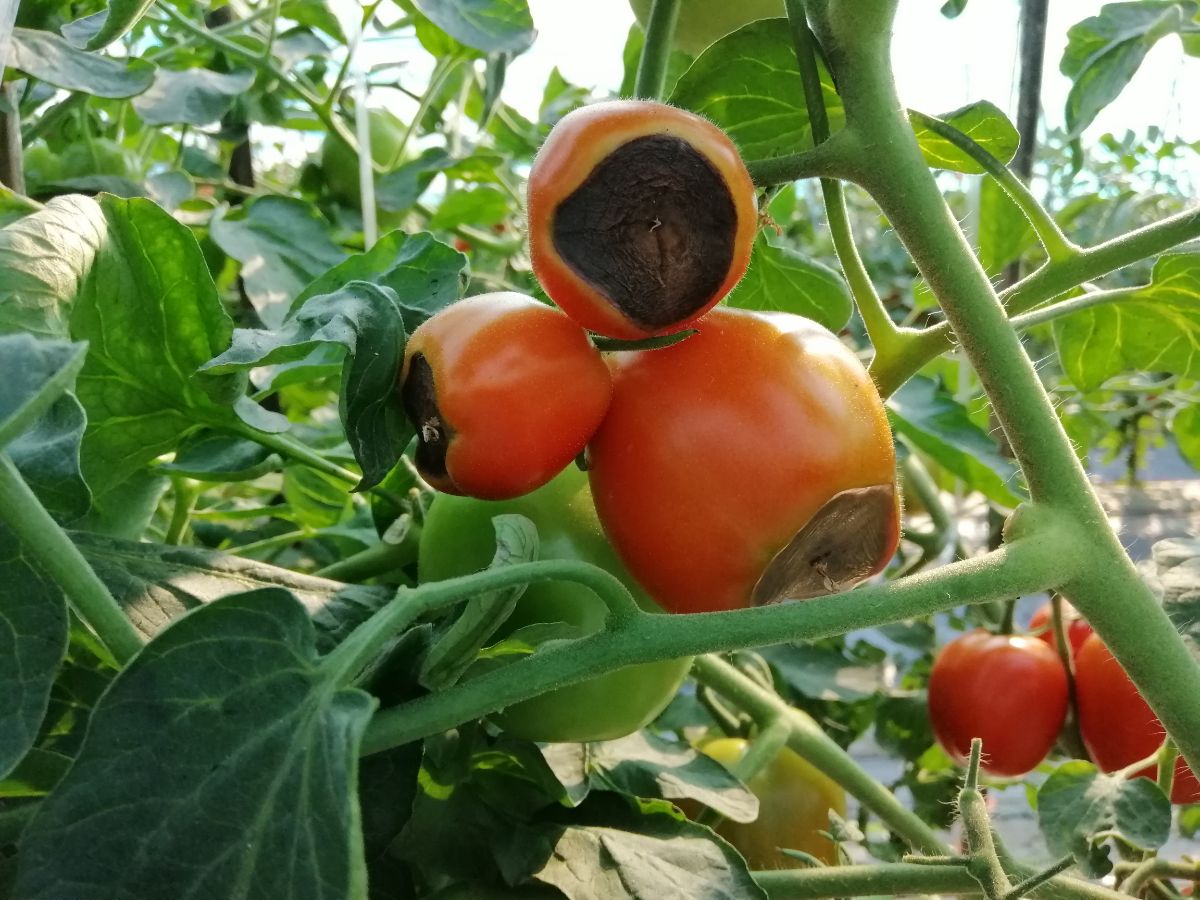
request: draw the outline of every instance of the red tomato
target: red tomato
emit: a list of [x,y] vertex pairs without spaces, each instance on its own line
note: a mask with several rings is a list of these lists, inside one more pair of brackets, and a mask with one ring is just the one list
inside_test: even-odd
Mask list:
[[1031,771],[1048,755],[1063,724],[1068,706],[1068,680],[1058,655],[1046,644],[1032,637],[995,635],[978,630],[962,635],[945,646],[935,660],[928,687],[929,713],[935,736],[947,753],[961,765],[967,760],[973,737],[983,740],[982,770],[997,776],[1016,777]]
[[648,100],[622,100],[595,104],[571,112],[557,123],[536,157],[528,180],[528,221],[531,259],[535,275],[553,301],[584,328],[615,338],[633,339],[678,331],[701,316],[730,291],[747,269],[758,220],[754,186],[734,144],[716,125],[690,112]]
[[574,460],[602,421],[611,396],[611,379],[605,363],[582,329],[559,311],[517,293],[494,293],[467,298],[442,310],[418,327],[409,338],[399,382],[405,409],[418,432],[417,464],[423,476],[438,490],[490,500],[518,497],[548,482]]
[[898,540],[899,518],[891,433],[881,400],[857,357],[825,328],[799,316],[717,308],[697,324],[700,333],[667,348],[610,355],[614,392],[610,412],[589,446],[589,476],[602,525],[630,571],[657,602],[673,613],[726,610],[791,598],[806,598],[839,590],[881,570],[892,557]]
[[[1166,734],[1161,723],[1098,635],[1093,635],[1084,642],[1075,659],[1075,679],[1080,728],[1085,745],[1099,768],[1107,772],[1118,770],[1150,756],[1160,747]],[[1182,804],[1200,802],[1200,782],[1181,756],[1177,761],[1171,797],[1173,803]],[[1157,770],[1152,766],[1140,772],[1140,776],[1154,778]]]
[[[1082,645],[1093,632],[1092,628],[1073,606],[1063,600],[1063,611],[1064,623],[1073,658],[1077,655]],[[1057,647],[1053,628],[1051,603],[1045,603],[1032,617],[1028,628],[1032,634],[1045,642],[1053,649]]]

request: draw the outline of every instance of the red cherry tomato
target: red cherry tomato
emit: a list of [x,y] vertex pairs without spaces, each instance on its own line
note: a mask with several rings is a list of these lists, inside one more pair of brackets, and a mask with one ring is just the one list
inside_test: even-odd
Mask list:
[[589,446],[589,474],[597,509],[606,531],[631,573],[664,608],[677,613],[721,610],[833,592],[881,570],[892,557],[898,540],[899,520],[891,431],[880,398],[858,359],[831,332],[803,317],[718,308],[698,323],[699,333],[667,348],[610,355],[615,391],[608,415]]
[[[1166,731],[1118,662],[1098,635],[1092,635],[1083,644],[1075,658],[1075,680],[1080,729],[1085,746],[1099,768],[1107,772],[1116,771],[1152,755],[1163,742]],[[1181,756],[1177,761],[1171,799],[1178,804],[1200,802],[1200,782]],[[1153,779],[1157,770],[1152,765],[1138,774]]]
[[1064,722],[1068,706],[1068,685],[1066,673],[1056,653],[1042,642],[1032,637],[993,635],[979,629],[961,636],[943,647],[935,660],[928,687],[929,714],[936,738],[949,755],[962,765],[968,758],[972,739],[978,737],[984,742],[981,769],[996,776],[1015,777],[1031,771],[1048,755]]
[[[1068,641],[1071,647],[1072,659],[1077,655],[1082,645],[1093,632],[1092,628],[1073,606],[1063,600],[1063,615]],[[1037,610],[1031,619],[1029,626],[1029,631],[1053,649],[1057,647],[1053,626],[1051,604],[1047,603]]]
[[408,341],[399,384],[405,409],[418,431],[417,465],[423,476],[438,490],[492,500],[518,497],[548,482],[580,453],[604,417],[612,393],[608,369],[583,330],[560,312],[520,293],[495,293],[468,298],[442,310],[417,328]]
[[473,249],[473,245],[468,241],[462,238],[455,238],[453,245],[456,250],[463,253],[470,253]]
[[705,313],[731,290],[746,270],[758,222],[754,186],[734,144],[717,126],[692,113],[652,101],[628,100],[595,104],[569,113],[554,128],[535,158],[528,182],[528,218],[531,258],[535,275],[554,302],[586,329],[616,338],[633,339],[678,331]]

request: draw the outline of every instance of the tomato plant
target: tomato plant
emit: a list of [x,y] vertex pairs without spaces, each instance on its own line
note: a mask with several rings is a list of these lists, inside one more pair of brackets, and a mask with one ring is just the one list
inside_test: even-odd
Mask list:
[[[492,520],[496,515],[515,514],[527,517],[537,528],[541,559],[576,560],[599,566],[617,576],[632,589],[637,590],[601,531],[585,475],[572,465],[549,483],[516,499],[496,503],[449,496],[438,497],[427,516],[421,538],[420,575],[424,581],[437,581],[478,572],[489,563],[495,546]],[[648,724],[668,705],[688,671],[690,658],[625,668],[506,708],[496,719],[506,731],[526,739],[542,741],[600,741],[622,737]],[[535,632],[538,626],[562,622],[585,634],[603,629],[607,608],[601,598],[585,587],[558,582],[529,585],[495,637],[501,640]],[[643,607],[657,612],[653,602],[639,591],[635,595]]]
[[1067,713],[1068,679],[1057,655],[1041,642],[1028,637],[997,635],[975,630],[948,643],[938,654],[929,679],[929,712],[935,734],[946,752],[960,762],[966,762],[972,738],[981,738],[986,752],[980,767],[990,774],[1012,777],[1028,773],[1049,754]]
[[674,612],[733,609],[789,597],[813,597],[878,573],[890,560],[900,534],[891,437],[880,399],[861,365],[828,330],[802,317],[717,309],[697,324],[697,335],[665,349],[613,355],[613,403],[589,447],[589,474],[602,524],[629,569],[657,602]]
[[[842,788],[792,750],[784,748],[749,781],[748,785],[759,800],[759,811],[754,821],[749,823],[726,821],[716,831],[731,842],[755,869],[771,869],[800,867],[807,864],[781,853],[780,849],[798,850],[811,855],[827,865],[838,863],[837,847],[829,837],[831,811],[842,817],[846,815],[846,795]],[[728,767],[733,767],[745,757],[749,744],[742,738],[718,738],[702,743],[701,752]]]
[[[507,0],[161,0],[25,0],[0,8],[0,897],[367,897],[1158,896],[1196,877],[1197,806],[1200,765],[1200,546],[1186,537],[1200,452],[1200,255],[1189,78],[1199,29],[1194,0],[1095,4],[1074,24],[1030,0],[1006,10],[974,0],[900,6],[897,0],[616,0],[576,5]],[[1024,638],[1002,634],[1047,596],[1062,598],[1076,657],[1074,690],[1040,613]],[[784,802],[774,775],[801,761],[839,786]],[[777,843],[811,849],[829,864],[780,870]],[[838,848],[805,844],[833,808]],[[729,770],[695,746],[715,733],[731,761]],[[776,829],[759,848],[741,839],[770,818]]]
[[608,407],[612,388],[607,368],[584,332],[560,313],[529,297],[508,292],[474,296],[443,310],[421,325],[408,340],[398,386],[408,415],[418,430],[415,461],[423,476],[440,490],[488,499],[503,499],[524,494],[550,480],[579,454],[599,426]]
[[[1064,625],[1072,656],[1077,655],[1085,641],[1093,632],[1091,627],[1070,604],[1063,603],[1063,611]],[[1054,631],[1051,604],[1047,603],[1038,609],[1030,620],[1029,627],[1030,631],[1053,648],[1057,648],[1057,641]]]
[[[1078,694],[1079,722],[1083,739],[1093,759],[1102,770],[1109,772],[1118,770],[1152,756],[1165,739],[1165,731],[1124,670],[1097,635],[1088,637],[1076,654],[1076,689]],[[1181,757],[1176,762],[1171,797],[1174,803],[1200,803],[1200,784],[1194,772]],[[1147,777],[1154,777],[1156,767],[1150,766],[1136,774]]]

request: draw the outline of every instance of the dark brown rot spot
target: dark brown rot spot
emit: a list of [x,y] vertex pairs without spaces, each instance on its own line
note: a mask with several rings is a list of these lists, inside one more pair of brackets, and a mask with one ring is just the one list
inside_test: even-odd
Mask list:
[[894,484],[888,484],[842,491],[830,499],[775,557],[755,586],[752,599],[757,606],[788,599],[805,599],[838,592],[882,569],[886,564],[894,546],[898,524]]
[[417,445],[415,460],[419,470],[428,478],[447,478],[446,455],[453,433],[443,420],[437,402],[433,371],[423,354],[416,354],[411,359],[407,376],[401,387],[401,399],[406,413],[417,431]]
[[732,262],[738,218],[729,188],[712,164],[683,139],[660,135],[633,139],[602,160],[583,183],[557,207],[553,218],[553,244],[564,261],[612,302],[630,321],[652,331],[685,319],[706,305],[724,282]]

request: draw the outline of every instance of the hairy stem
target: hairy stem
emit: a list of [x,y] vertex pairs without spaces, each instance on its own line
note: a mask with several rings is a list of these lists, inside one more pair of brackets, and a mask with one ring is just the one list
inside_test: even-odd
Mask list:
[[681,0],[653,0],[650,15],[646,25],[645,39],[636,75],[634,93],[638,99],[661,100],[664,94],[670,53]]
[[1135,287],[1091,292],[1012,317],[1010,321],[1015,329],[1023,330],[1038,326],[1088,308],[1130,299],[1146,288],[1146,286]]
[[791,870],[753,872],[754,879],[772,900],[801,900],[805,898],[836,898],[854,896],[968,895],[979,893],[979,886],[963,865],[930,866],[911,863],[884,863],[886,864],[842,866]]
[[991,553],[887,584],[868,586],[838,595],[764,607],[717,613],[639,616],[618,634],[605,632],[555,646],[442,692],[377,712],[365,737],[364,753],[377,752],[433,734],[529,698],[627,665],[773,644],[791,640],[812,640],[947,610],[961,605],[994,601],[1012,595],[1046,590],[1075,573],[1061,537],[1050,528],[1029,539],[1015,541]]
[[29,557],[62,588],[71,606],[92,629],[118,662],[125,664],[142,648],[143,641],[112,595],[62,529],[53,519],[29,487],[8,455],[0,452],[0,518],[17,536]]
[[782,721],[789,727],[787,746],[839,784],[877,815],[894,832],[905,840],[911,847],[931,853],[946,853],[947,847],[936,833],[857,763],[852,757],[827,735],[809,715],[790,706],[781,698],[717,657],[701,656],[694,662],[693,673],[700,682],[711,687],[746,711],[758,721]]

